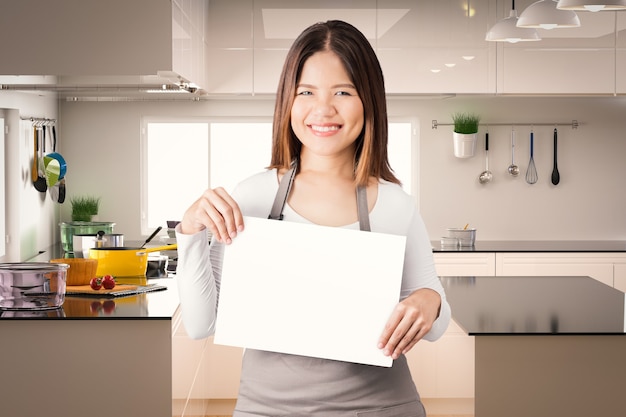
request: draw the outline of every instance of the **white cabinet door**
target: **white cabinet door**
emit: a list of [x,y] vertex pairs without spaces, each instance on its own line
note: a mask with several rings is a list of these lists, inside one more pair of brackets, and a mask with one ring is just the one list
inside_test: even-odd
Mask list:
[[618,34],[616,48],[616,90],[617,94],[622,94],[626,93],[626,13],[617,13],[617,20]]
[[[484,40],[486,28],[496,19],[496,0],[476,0],[471,2],[395,0],[378,3],[377,37],[375,41],[375,46],[385,77],[387,93],[469,93],[495,93],[495,45]],[[392,21],[392,15],[401,11],[407,11],[398,21]]]
[[613,274],[614,262],[619,258],[615,254],[599,253],[496,253],[496,276],[589,276],[613,287]]
[[198,398],[219,399],[233,399],[237,398],[239,387],[243,352],[243,348],[213,344],[213,337],[209,337],[207,345],[200,369],[200,373],[203,378],[203,385],[198,391],[193,394]]
[[193,390],[198,371],[207,342],[207,340],[192,340],[187,334],[181,319],[181,310],[179,308],[172,319],[173,326],[172,343],[172,398],[175,400],[187,400]]
[[433,254],[435,261],[436,270],[439,276],[495,276],[495,253],[471,252],[438,252]]
[[614,266],[614,288],[626,293],[626,259],[623,263],[616,263]]
[[[613,94],[615,87],[615,12],[597,13],[586,13],[578,13],[582,27],[565,29],[539,30],[542,40],[535,42],[503,43],[498,45],[498,93],[519,94]],[[516,2],[516,10],[521,11],[536,0],[526,0],[521,2]]]
[[414,381],[422,398],[474,398],[474,337],[467,334],[452,320],[448,330],[437,342],[420,341],[406,356]]

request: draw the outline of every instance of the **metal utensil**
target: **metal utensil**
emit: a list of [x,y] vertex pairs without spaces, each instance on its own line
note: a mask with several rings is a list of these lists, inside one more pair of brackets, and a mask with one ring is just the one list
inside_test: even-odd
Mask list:
[[530,158],[528,167],[525,179],[528,184],[534,184],[538,181],[538,177],[534,161],[534,134],[531,129],[530,136]]
[[553,169],[551,177],[551,180],[553,185],[557,185],[560,181],[560,176],[557,165],[557,130],[555,127],[554,132],[554,137],[553,141],[554,141],[553,163]]
[[485,135],[485,143],[486,165],[486,169],[479,176],[479,181],[482,185],[483,184],[490,182],[492,179],[492,174],[489,168],[488,156],[489,150],[489,136],[488,131]]
[[144,248],[144,246],[148,243],[162,230],[162,226],[159,226],[145,241],[141,246],[140,248]]
[[513,127],[512,126],[511,133],[511,165],[509,165],[508,169],[508,173],[514,177],[518,176],[520,171],[518,166],[516,165],[514,161],[515,143],[515,131]]

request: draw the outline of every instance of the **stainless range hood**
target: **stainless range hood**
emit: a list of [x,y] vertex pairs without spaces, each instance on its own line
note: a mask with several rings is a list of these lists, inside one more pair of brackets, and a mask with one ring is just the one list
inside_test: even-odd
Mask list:
[[32,90],[57,92],[61,98],[80,100],[89,97],[151,97],[154,91],[170,95],[198,96],[202,94],[201,86],[205,76],[205,62],[204,24],[208,10],[208,0],[177,0],[165,1],[143,0],[108,0],[104,2],[85,2],[81,0],[21,0],[3,5],[0,17],[0,90]]

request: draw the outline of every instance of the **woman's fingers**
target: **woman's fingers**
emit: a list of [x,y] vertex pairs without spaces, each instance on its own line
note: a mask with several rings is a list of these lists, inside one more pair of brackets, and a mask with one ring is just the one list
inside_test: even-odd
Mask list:
[[382,350],[385,355],[390,356],[394,359],[407,352],[420,340],[429,332],[437,316],[440,303],[440,296],[434,291],[426,289],[416,291],[404,300],[398,304],[392,313],[381,335],[378,346]]
[[183,233],[195,233],[206,228],[210,230],[216,240],[225,243],[231,243],[233,238],[243,229],[243,216],[236,202],[223,188],[207,189],[200,198],[186,211],[181,224],[181,229]]

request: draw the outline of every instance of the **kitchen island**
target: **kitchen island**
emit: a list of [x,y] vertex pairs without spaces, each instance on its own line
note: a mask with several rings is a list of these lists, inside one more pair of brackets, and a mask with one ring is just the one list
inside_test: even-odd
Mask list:
[[626,403],[622,398],[626,373],[625,294],[591,278],[574,276],[548,277],[441,277],[452,309],[454,320],[470,335],[475,337],[475,417],[626,416]]
[[0,311],[0,333],[2,337],[0,352],[0,365],[3,387],[0,396],[0,409],[5,416],[36,417],[44,416],[57,417],[79,416],[102,417],[134,417],[139,416],[172,417],[172,332],[177,322],[179,302],[175,281],[171,279],[150,279],[148,283],[166,286],[165,290],[123,297],[109,298],[89,296],[67,296],[62,309],[34,312]]

